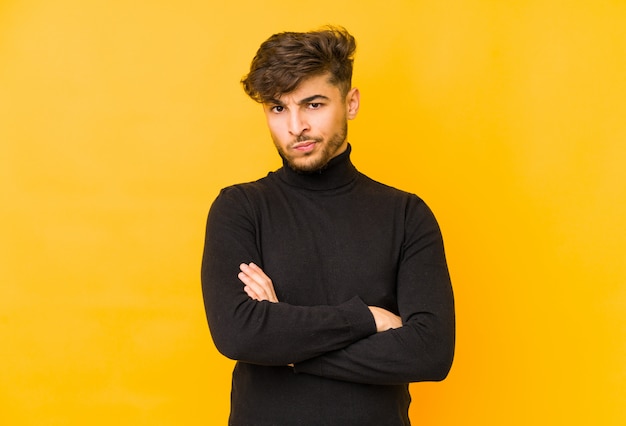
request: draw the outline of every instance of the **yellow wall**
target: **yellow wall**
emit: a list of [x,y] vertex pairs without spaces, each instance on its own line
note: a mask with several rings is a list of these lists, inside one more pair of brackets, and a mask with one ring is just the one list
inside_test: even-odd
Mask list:
[[626,425],[626,154],[626,2],[619,0],[574,1],[570,0],[319,1],[272,4],[261,2],[149,1],[3,0],[0,9],[0,425],[181,425],[226,424],[231,362],[221,357],[211,344],[201,301],[199,270],[206,210],[222,186],[259,177],[279,165],[258,106],[244,96],[238,83],[259,43],[275,31],[312,29],[326,23],[339,23],[353,32],[359,42],[354,83],[362,90],[362,111],[350,129],[356,165],[373,178],[422,195],[437,213],[443,229],[458,304],[458,350],[453,370],[445,383],[413,385],[412,419],[419,425]]

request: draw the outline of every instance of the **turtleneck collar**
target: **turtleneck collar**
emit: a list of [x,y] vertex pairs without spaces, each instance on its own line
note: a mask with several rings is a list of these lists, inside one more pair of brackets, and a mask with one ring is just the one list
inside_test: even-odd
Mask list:
[[330,160],[324,169],[320,171],[308,173],[303,173],[297,172],[290,168],[284,159],[283,162],[283,167],[276,172],[277,176],[283,181],[289,185],[311,190],[330,190],[342,187],[350,183],[356,178],[358,171],[352,163],[350,159],[351,145],[348,144],[346,151],[335,157]]

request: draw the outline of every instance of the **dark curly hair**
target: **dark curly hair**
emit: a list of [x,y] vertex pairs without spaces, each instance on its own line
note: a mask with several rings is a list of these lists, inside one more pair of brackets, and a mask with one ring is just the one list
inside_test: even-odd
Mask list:
[[340,27],[329,26],[317,31],[305,32],[286,32],[275,34],[262,43],[251,63],[250,72],[241,81],[245,92],[254,100],[261,103],[270,102],[277,99],[282,95],[293,91],[305,79],[311,77],[329,73],[329,82],[337,86],[345,97],[351,87],[353,61],[356,45],[354,37],[344,28]]

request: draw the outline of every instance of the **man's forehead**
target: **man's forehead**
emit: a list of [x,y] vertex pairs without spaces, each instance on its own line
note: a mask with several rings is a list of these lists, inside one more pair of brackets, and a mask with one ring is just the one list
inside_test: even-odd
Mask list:
[[334,95],[340,92],[340,89],[330,81],[330,76],[326,74],[309,77],[299,83],[294,90],[287,93],[280,94],[270,101],[283,103],[289,101],[294,101],[299,103],[307,101],[311,101],[317,98],[322,98],[329,99]]

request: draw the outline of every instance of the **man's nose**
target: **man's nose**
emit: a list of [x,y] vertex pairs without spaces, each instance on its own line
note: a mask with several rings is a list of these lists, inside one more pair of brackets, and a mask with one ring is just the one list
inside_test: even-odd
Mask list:
[[304,132],[310,128],[306,119],[300,111],[292,111],[289,118],[289,131],[292,135],[297,136],[301,135]]

